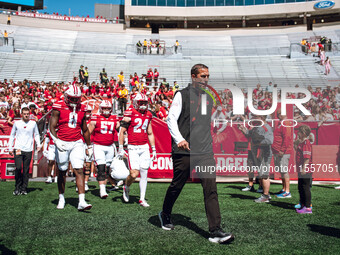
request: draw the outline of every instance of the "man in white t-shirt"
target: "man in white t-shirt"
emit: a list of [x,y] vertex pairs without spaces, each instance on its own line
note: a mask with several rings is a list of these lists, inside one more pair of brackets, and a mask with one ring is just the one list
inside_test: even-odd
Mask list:
[[27,189],[29,177],[29,173],[30,163],[32,158],[32,154],[34,147],[33,139],[37,145],[38,152],[41,148],[39,131],[36,122],[29,120],[30,113],[28,108],[24,107],[21,112],[22,114],[22,119],[18,121],[14,122],[10,136],[9,141],[9,154],[14,155],[15,167],[15,189],[12,195],[27,195]]

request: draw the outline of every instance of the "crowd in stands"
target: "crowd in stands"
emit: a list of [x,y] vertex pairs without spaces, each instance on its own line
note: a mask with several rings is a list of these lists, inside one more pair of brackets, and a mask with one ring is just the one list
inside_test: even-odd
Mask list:
[[323,37],[319,36],[318,37],[314,37],[302,39],[301,43],[303,51],[307,54],[312,54],[317,52],[319,57],[322,51],[332,51],[332,43],[333,43],[331,39],[324,36]]
[[312,37],[308,39],[302,39],[301,43],[302,49],[302,50],[306,55],[311,54],[315,57],[316,57],[316,51],[317,53],[317,57],[319,57],[321,61],[318,61],[319,64],[325,67],[324,75],[328,75],[330,73],[331,67],[331,63],[329,57],[330,56],[326,56],[326,52],[331,52],[332,50],[332,43],[333,43],[331,39],[324,36],[322,37],[318,36],[320,37]]
[[[329,86],[322,90],[321,87],[312,88],[311,86],[306,87],[311,93],[311,98],[308,103],[303,105],[313,114],[309,116],[304,115],[298,108],[294,108],[294,119],[298,121],[317,121],[321,122],[339,120],[340,118],[340,86],[332,88]],[[245,119],[251,119],[251,114],[247,105],[247,91],[244,89],[245,103],[245,115],[233,115],[232,108],[233,98],[230,90],[227,89],[223,91],[219,91],[219,95],[222,101],[222,113],[225,115],[226,119],[230,119],[234,121],[242,121]],[[252,94],[254,108],[261,110],[271,109],[273,97],[272,93],[273,87],[277,87],[277,84],[270,83],[264,88],[258,83]],[[294,93],[288,93],[286,98],[303,98],[306,96],[302,93],[296,94]],[[282,92],[278,91],[278,101],[280,102]],[[295,86],[299,88],[299,85]]]
[[[165,54],[165,42],[158,40],[159,39],[154,40],[150,39],[148,42],[145,38],[143,42],[142,42],[139,40],[136,44],[136,48],[138,56],[140,54],[146,55],[147,54],[153,54],[154,50],[152,49],[155,49],[156,54]],[[179,43],[177,39],[174,45],[173,44],[174,53],[176,54],[178,53]]]
[[[149,68],[145,74],[139,75],[136,73],[126,76],[122,70],[116,77],[109,77],[104,68],[99,75],[100,82],[88,82],[88,69],[82,65],[79,70],[79,77],[74,77],[73,83],[59,82],[55,82],[33,81],[27,80],[15,82],[7,79],[0,81],[0,118],[8,120],[9,124],[13,123],[13,118],[20,118],[20,109],[25,106],[29,107],[31,114],[31,119],[38,120],[51,110],[54,102],[63,99],[63,91],[67,88],[69,84],[75,84],[79,86],[86,100],[93,99],[101,100],[106,99],[114,99],[116,107],[116,113],[121,115],[129,107],[137,93],[143,93],[148,97],[149,103],[148,107],[155,117],[166,120],[174,95],[179,86],[176,81],[171,84],[164,78],[160,78],[159,72],[155,69]],[[333,88],[329,86],[323,89],[320,87],[313,88],[308,85],[308,89],[313,96],[305,106],[313,115],[305,116],[297,107],[294,112],[294,119],[298,121],[316,121],[320,122],[329,121],[336,121],[340,119],[340,85]],[[218,92],[222,105],[216,99],[217,104],[215,108],[222,113],[221,117],[235,121],[241,121],[252,118],[251,114],[247,106],[247,92],[244,88],[245,104],[245,115],[234,115],[232,111],[233,96],[230,90],[226,89]],[[253,91],[253,106],[259,110],[270,109],[273,97],[272,92],[277,85],[270,82],[264,89],[259,83]],[[287,98],[303,98],[305,95],[301,93],[297,94],[292,93],[288,93]],[[280,102],[281,95],[279,89],[278,94],[278,101]]]

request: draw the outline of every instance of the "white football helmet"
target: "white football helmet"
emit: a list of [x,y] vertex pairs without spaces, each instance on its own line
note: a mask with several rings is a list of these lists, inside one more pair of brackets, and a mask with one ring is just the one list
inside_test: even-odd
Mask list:
[[111,177],[116,180],[125,180],[130,173],[125,164],[123,160],[118,158],[119,157],[115,157],[112,162],[110,166],[111,170]]
[[75,108],[80,105],[81,101],[81,92],[80,88],[79,88],[75,85],[70,85],[66,90],[64,93],[64,100],[66,104],[67,105],[72,107]]
[[147,96],[143,94],[140,93],[136,95],[133,102],[133,105],[135,109],[143,112],[147,110],[148,100]]
[[99,106],[100,110],[100,112],[104,115],[111,115],[112,110],[112,106],[111,102],[107,100],[103,100],[100,104]]
[[92,113],[92,112],[94,109],[92,106],[88,105],[86,105],[85,110],[86,118],[89,119],[91,117]]

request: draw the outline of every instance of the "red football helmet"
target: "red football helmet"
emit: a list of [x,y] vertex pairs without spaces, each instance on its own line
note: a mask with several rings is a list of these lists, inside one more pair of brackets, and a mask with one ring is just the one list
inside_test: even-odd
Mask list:
[[80,105],[81,101],[81,94],[80,87],[79,89],[76,85],[72,85],[67,88],[67,89],[64,93],[64,100],[66,104],[67,105],[74,108]]
[[133,105],[136,110],[143,112],[147,110],[148,101],[148,97],[147,99],[146,95],[142,94],[138,93],[140,94],[137,94],[135,98],[134,97]]

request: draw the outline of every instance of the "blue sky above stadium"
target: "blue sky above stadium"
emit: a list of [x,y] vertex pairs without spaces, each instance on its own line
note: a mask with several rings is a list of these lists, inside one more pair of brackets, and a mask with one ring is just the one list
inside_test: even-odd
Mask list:
[[68,15],[69,13],[69,9],[71,9],[71,15],[76,16],[76,15],[81,16],[85,16],[90,15],[90,17],[94,17],[94,7],[96,3],[109,4],[124,4],[124,0],[71,0],[73,1],[67,0],[57,0],[59,1],[51,0],[44,0],[44,6],[48,7],[45,11],[49,13],[57,12],[60,14],[64,14]]

